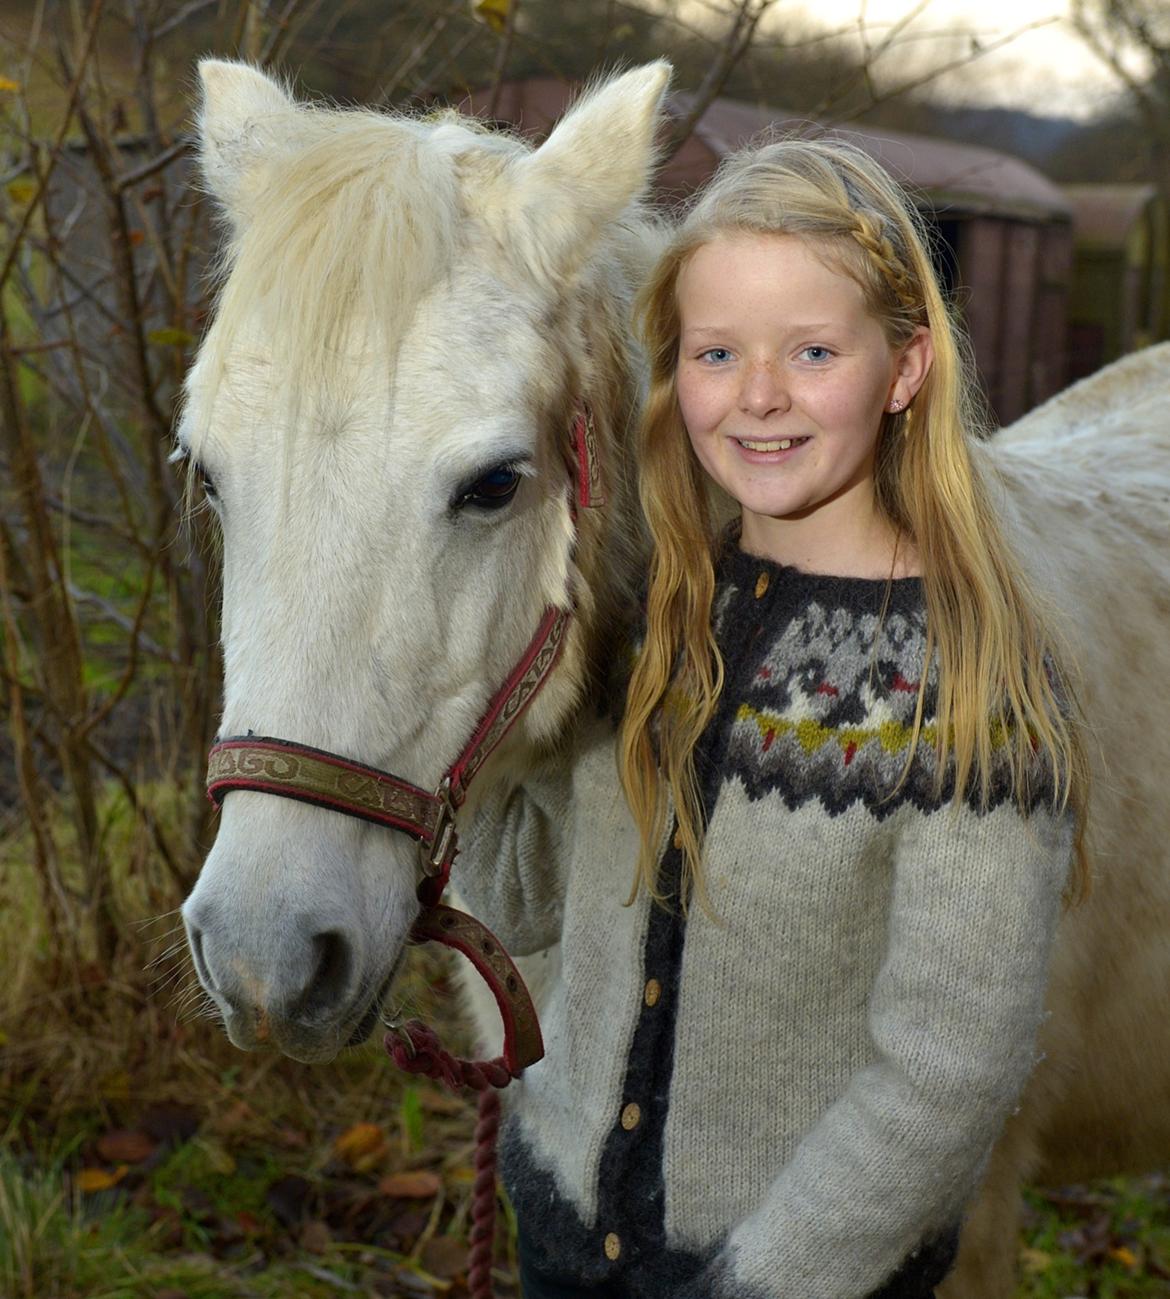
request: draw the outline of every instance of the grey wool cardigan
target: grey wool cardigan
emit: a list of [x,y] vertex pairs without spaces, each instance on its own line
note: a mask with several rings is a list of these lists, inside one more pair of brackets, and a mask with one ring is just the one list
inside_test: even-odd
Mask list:
[[[1053,809],[1051,779],[1041,770],[1023,810],[1010,789],[1001,747],[987,805],[935,790],[933,670],[927,680],[924,738],[902,780],[925,652],[922,582],[816,577],[754,558],[730,546],[719,560],[714,620],[727,675],[718,711],[695,754],[707,821],[703,860],[713,914],[650,903],[644,891],[628,906],[638,837],[617,778],[613,721],[592,718],[520,788],[490,800],[473,820],[455,873],[463,898],[515,954],[560,945],[559,968],[541,1008],[547,1056],[507,1092],[501,1169],[520,1224],[521,1253],[533,1276],[649,1299],[849,1299],[927,1295],[952,1262],[957,1230],[1005,1118],[1013,1111],[1034,1062],[1050,952],[1072,850],[1072,815]],[[661,849],[661,886],[676,891],[680,856],[668,833]]]

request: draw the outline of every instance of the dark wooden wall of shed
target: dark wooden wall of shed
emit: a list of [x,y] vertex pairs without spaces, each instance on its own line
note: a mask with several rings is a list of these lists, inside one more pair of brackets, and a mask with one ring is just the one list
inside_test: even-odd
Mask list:
[[1065,318],[1072,259],[1071,228],[1064,222],[1039,223],[982,214],[962,222],[957,242],[959,274],[965,289],[966,321],[988,402],[998,423],[1008,424],[1059,391],[1066,382]]

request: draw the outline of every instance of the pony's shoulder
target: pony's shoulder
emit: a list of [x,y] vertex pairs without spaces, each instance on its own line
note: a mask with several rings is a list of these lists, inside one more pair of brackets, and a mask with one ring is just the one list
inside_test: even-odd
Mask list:
[[997,434],[996,443],[1021,443],[1038,439],[1049,440],[1118,421],[1137,421],[1142,408],[1156,406],[1164,411],[1170,399],[1170,341],[1145,348],[1121,359],[1075,383]]

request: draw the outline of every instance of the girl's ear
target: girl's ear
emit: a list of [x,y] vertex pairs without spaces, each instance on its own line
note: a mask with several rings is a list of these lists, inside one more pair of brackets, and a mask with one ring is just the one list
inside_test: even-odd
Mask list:
[[898,355],[894,382],[887,396],[887,409],[897,400],[903,408],[912,400],[926,379],[934,360],[934,353],[932,336],[928,326],[919,326],[911,338]]

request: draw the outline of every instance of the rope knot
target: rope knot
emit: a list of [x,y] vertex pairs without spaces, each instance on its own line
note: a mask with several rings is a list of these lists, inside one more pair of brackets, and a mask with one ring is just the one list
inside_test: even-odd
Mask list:
[[434,1030],[419,1020],[412,1020],[391,1030],[384,1037],[384,1047],[396,1065],[408,1073],[424,1076],[441,1083],[453,1092],[468,1090],[480,1092],[490,1088],[502,1088],[508,1085],[514,1078],[503,1057],[482,1061],[462,1060],[443,1048]]

